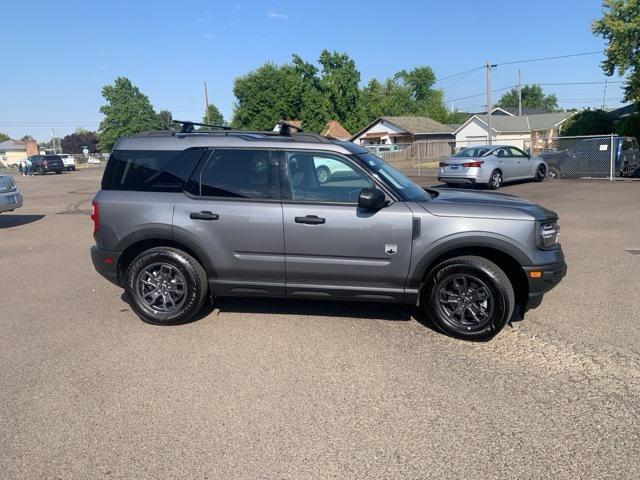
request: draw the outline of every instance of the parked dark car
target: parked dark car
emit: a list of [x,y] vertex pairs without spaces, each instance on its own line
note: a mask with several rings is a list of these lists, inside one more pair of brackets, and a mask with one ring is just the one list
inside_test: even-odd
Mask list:
[[60,155],[34,155],[29,157],[29,159],[32,163],[32,167],[33,173],[43,175],[50,172],[54,172],[59,175],[65,168],[64,164]]
[[579,140],[556,152],[544,153],[539,156],[548,163],[548,177],[555,178],[609,177],[611,170],[611,151],[613,145],[613,176],[636,176],[640,169],[640,152],[636,138],[632,137],[616,137],[604,136]]

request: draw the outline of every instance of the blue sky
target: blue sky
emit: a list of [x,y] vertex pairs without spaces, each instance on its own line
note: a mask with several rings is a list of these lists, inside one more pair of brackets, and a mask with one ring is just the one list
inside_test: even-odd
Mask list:
[[[488,59],[494,63],[601,50],[605,42],[590,33],[590,22],[601,15],[600,0],[474,1],[470,0],[376,1],[242,1],[186,0],[162,1],[33,1],[9,2],[3,6],[3,67],[0,79],[0,130],[16,138],[28,133],[40,140],[49,138],[52,126],[60,136],[80,126],[95,130],[100,120],[101,87],[120,75],[128,77],[148,96],[156,109],[168,109],[179,119],[201,119],[203,107],[202,81],[208,84],[210,102],[216,104],[228,120],[233,110],[233,79],[269,61],[284,63],[296,52],[308,61],[316,61],[322,48],[346,52],[355,60],[365,82],[372,78],[383,79],[404,68],[427,64],[441,78],[484,64]],[[605,81],[599,65],[603,55],[591,55],[560,60],[499,66],[493,74],[493,88],[504,88],[516,83],[518,67],[522,70],[523,82],[550,83]],[[558,96],[561,107],[600,106],[604,85],[544,86]],[[484,72],[480,70],[440,83],[448,100],[484,92]],[[457,108],[471,111],[481,109],[486,100],[481,96],[451,102]],[[623,95],[619,83],[608,85],[606,106],[618,106]]]

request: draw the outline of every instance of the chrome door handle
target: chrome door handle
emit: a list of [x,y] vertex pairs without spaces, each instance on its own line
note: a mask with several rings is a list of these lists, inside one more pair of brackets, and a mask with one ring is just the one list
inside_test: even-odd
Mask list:
[[308,215],[303,217],[301,216],[295,217],[295,222],[298,223],[313,225],[323,224],[326,222],[325,218],[321,218],[317,216],[313,215]]

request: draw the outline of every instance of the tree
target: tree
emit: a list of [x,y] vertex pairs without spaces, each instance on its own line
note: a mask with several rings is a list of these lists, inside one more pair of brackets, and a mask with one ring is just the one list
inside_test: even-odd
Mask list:
[[202,123],[208,123],[216,125],[226,125],[224,118],[222,114],[216,106],[212,104],[208,104],[207,109],[203,118]]
[[291,65],[284,65],[280,67],[272,63],[266,63],[254,71],[235,79],[233,91],[236,101],[232,123],[233,127],[260,130],[271,130],[279,119],[294,119],[298,112],[297,101],[291,93],[296,91],[298,80],[295,70]]
[[34,137],[29,134],[27,134],[20,138],[22,139],[19,140],[24,141],[31,140],[35,140]]
[[593,22],[592,27],[593,33],[604,38],[607,43],[606,58],[601,65],[606,75],[611,76],[617,71],[620,76],[628,73],[625,86],[625,100],[639,102],[640,96],[640,0],[603,0],[604,13],[602,18]]
[[74,133],[67,135],[60,140],[60,145],[64,153],[77,154],[83,153],[83,148],[86,146],[91,154],[97,152],[98,138],[95,132],[92,132],[78,128]]
[[603,110],[598,109],[596,110],[586,109],[571,116],[565,123],[562,129],[562,134],[568,136],[589,135],[610,134],[614,132],[614,125],[613,120],[609,114]]
[[[522,108],[539,108],[550,112],[558,110],[557,97],[553,94],[545,95],[541,86],[539,85],[527,85],[522,88]],[[518,88],[513,88],[503,95],[498,102],[497,105],[501,107],[507,107],[518,108]]]
[[103,151],[109,151],[120,137],[129,136],[148,130],[160,129],[163,127],[147,96],[141,93],[139,89],[128,79],[124,77],[117,77],[112,85],[103,86],[102,93],[107,103],[100,108],[100,112],[105,115],[99,126],[99,149]]
[[362,113],[359,102],[360,98],[359,82],[361,78],[353,60],[346,54],[322,50],[319,61],[322,67],[322,74],[320,85],[322,93],[327,100],[332,119],[339,121],[347,130],[354,131],[363,124]]
[[317,67],[305,61],[294,53],[292,60],[294,71],[298,77],[294,94],[298,98],[299,102],[295,107],[297,112],[289,118],[297,118],[302,120],[304,129],[310,131],[319,133],[323,130],[328,120],[330,120],[328,101],[323,94]]
[[158,120],[160,124],[163,129],[171,129],[175,127],[175,124],[173,124],[173,120],[171,111],[166,110],[162,110],[156,115],[158,116]]
[[627,136],[634,137],[640,140],[640,115],[634,115],[627,117],[620,121],[616,128],[618,134],[622,136]]

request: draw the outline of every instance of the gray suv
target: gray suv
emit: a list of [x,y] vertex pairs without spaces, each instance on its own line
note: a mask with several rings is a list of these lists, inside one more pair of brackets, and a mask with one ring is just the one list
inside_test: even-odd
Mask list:
[[[91,250],[93,264],[100,274],[126,290],[133,310],[145,321],[158,324],[184,323],[195,316],[208,298],[227,296],[275,297],[393,302],[419,306],[442,332],[466,339],[487,339],[497,334],[509,320],[540,304],[544,294],[564,278],[566,266],[558,240],[557,214],[542,207],[510,195],[448,189],[432,190],[421,188],[373,154],[354,144],[304,132],[190,131],[179,132],[152,132],[118,140],[110,157],[93,208],[95,246]],[[318,178],[319,167],[328,163],[340,166],[330,178]]]

